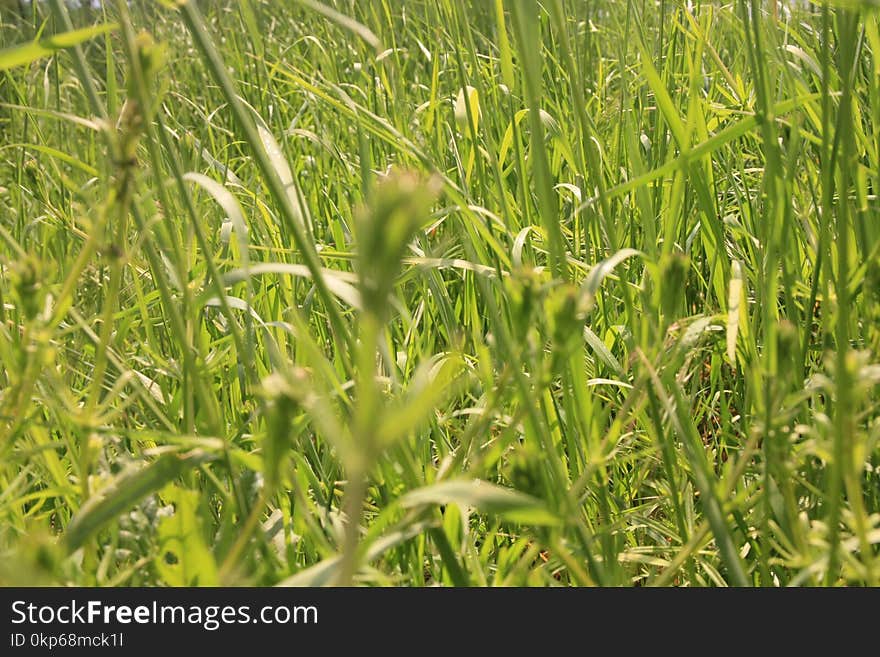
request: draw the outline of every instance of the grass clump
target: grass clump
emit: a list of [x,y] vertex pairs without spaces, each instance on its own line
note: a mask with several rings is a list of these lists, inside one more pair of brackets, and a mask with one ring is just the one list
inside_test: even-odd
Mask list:
[[877,585],[880,533],[880,208],[880,15],[870,2],[827,3],[521,0],[410,2],[107,2],[98,10],[54,1],[0,10],[0,571],[0,582],[99,585],[326,584],[417,585]]

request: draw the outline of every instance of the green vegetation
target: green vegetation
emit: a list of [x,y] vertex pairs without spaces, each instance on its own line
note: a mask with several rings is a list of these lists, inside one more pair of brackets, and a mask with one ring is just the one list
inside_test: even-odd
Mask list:
[[0,11],[0,583],[100,585],[327,584],[412,585],[878,585],[880,573],[880,17],[874,0],[839,0],[830,4],[679,0],[414,0],[106,2],[104,9],[72,8],[55,0]]

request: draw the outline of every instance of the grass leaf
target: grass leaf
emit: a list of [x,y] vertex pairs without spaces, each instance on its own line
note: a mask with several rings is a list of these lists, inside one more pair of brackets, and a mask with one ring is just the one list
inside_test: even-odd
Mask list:
[[409,492],[400,500],[401,505],[406,508],[428,505],[437,505],[454,504],[475,509],[481,512],[495,515],[512,522],[535,525],[559,525],[560,519],[552,514],[541,501],[522,493],[483,481],[474,479],[442,482]]
[[198,448],[185,453],[170,453],[164,454],[150,464],[141,467],[133,466],[118,475],[106,486],[96,493],[79,509],[65,529],[63,541],[67,549],[72,552],[80,547],[92,536],[102,528],[149,495],[158,491],[185,472],[216,457]]
[[119,25],[112,23],[108,23],[58,34],[40,39],[30,43],[13,46],[0,50],[0,72],[14,67],[23,66],[39,59],[53,54],[60,50],[72,47],[98,36],[117,29]]

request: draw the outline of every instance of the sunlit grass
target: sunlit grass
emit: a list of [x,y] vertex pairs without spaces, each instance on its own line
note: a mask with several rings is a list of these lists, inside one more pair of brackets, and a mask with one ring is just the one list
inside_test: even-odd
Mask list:
[[73,10],[56,0],[0,12],[0,582],[99,585],[283,584],[458,585],[826,585],[880,583],[880,408],[880,132],[880,20],[871,2],[804,3],[577,0],[304,1],[120,2]]

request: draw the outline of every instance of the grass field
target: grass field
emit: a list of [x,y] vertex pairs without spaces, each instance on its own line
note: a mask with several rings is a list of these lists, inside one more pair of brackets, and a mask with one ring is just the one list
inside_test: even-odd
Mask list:
[[880,19],[875,0],[808,2],[637,0],[412,0],[107,2],[96,10],[52,1],[0,4],[0,583],[102,585],[519,585],[703,586],[878,585],[880,581]]

